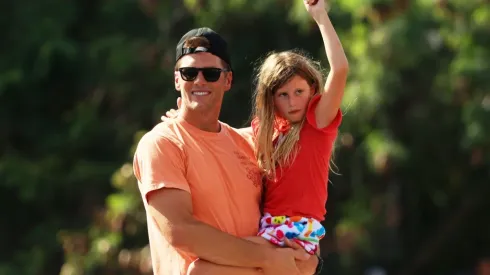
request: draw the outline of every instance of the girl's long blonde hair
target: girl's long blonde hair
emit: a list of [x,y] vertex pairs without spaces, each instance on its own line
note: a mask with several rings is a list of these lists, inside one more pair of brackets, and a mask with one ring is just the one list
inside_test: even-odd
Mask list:
[[259,167],[268,178],[275,178],[276,165],[282,166],[290,164],[295,158],[298,148],[297,143],[305,118],[299,123],[291,124],[291,128],[285,135],[280,143],[274,148],[273,141],[277,136],[276,126],[278,122],[278,118],[275,110],[273,97],[275,92],[282,86],[295,76],[299,76],[306,80],[315,93],[322,93],[324,88],[324,80],[319,63],[314,61],[303,54],[293,51],[285,51],[277,53],[271,53],[258,68],[255,81],[256,88],[254,94],[254,104],[253,117],[259,120],[256,138],[256,156]]

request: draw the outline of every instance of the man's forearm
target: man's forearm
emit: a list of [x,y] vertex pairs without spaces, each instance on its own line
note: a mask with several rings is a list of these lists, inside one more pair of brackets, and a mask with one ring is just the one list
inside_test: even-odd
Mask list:
[[233,236],[218,230],[208,225],[198,221],[193,221],[180,226],[172,230],[173,239],[172,244],[179,249],[195,255],[199,258],[217,264],[241,267],[263,267],[269,254],[272,252],[272,248],[254,243],[250,241]]

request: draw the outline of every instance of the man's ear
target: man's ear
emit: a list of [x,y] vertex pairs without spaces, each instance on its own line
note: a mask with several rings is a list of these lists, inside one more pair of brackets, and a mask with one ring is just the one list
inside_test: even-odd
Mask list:
[[178,91],[182,90],[181,89],[179,81],[180,76],[179,71],[175,71],[174,73],[175,89]]
[[231,88],[233,77],[233,72],[227,72],[226,74],[225,83],[226,91],[229,91]]

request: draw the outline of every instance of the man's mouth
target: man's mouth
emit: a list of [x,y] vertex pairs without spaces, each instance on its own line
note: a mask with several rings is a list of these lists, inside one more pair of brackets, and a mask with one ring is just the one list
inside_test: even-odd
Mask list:
[[205,96],[210,94],[210,92],[206,91],[194,91],[193,90],[192,95],[201,96]]

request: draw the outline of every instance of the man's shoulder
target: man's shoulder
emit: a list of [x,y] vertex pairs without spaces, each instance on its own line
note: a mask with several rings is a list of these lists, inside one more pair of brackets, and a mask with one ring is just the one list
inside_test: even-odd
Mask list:
[[168,121],[163,121],[154,126],[154,127],[150,132],[154,133],[155,135],[160,136],[164,138],[169,138],[178,136],[179,126],[179,125],[178,121],[174,120],[166,120]]
[[254,147],[254,140],[253,131],[251,127],[240,128],[236,128],[224,123],[221,124],[227,127],[231,137],[236,141],[243,143],[252,148]]
[[251,126],[247,127],[239,128],[235,128],[231,127],[233,130],[234,131],[242,137],[246,139],[254,138],[253,137],[253,130]]
[[183,143],[178,134],[177,123],[173,121],[164,121],[166,122],[161,122],[156,125],[149,131],[144,134],[138,143],[138,147],[144,147],[167,146],[174,145],[180,148],[182,148]]

